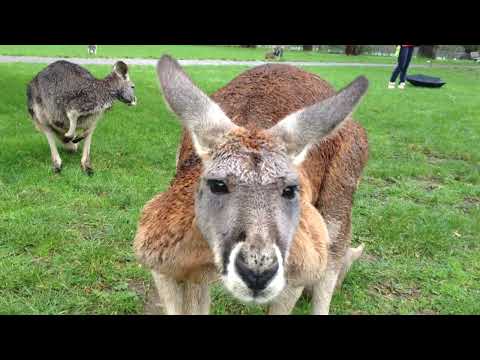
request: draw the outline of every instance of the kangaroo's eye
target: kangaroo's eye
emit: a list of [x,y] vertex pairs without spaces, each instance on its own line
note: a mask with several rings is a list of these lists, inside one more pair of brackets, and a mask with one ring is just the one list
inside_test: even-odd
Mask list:
[[295,196],[298,190],[298,186],[294,185],[292,186],[288,186],[285,188],[284,189],[282,193],[282,197],[289,199],[293,199]]
[[224,194],[229,193],[227,185],[223,181],[219,180],[207,180],[207,184],[209,187],[212,193],[217,194]]

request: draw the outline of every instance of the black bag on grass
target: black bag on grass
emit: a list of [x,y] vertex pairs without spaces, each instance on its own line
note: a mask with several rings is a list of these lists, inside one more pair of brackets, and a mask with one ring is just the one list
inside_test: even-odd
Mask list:
[[406,78],[408,82],[415,86],[427,87],[434,88],[438,88],[442,86],[446,83],[439,78],[418,74],[419,75],[415,75],[407,76]]

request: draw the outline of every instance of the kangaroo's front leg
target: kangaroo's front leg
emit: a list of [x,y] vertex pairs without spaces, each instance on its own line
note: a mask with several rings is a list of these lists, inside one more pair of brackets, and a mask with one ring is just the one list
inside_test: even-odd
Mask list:
[[65,135],[64,136],[64,143],[68,143],[73,140],[74,136],[75,138],[75,133],[77,125],[77,120],[79,115],[77,111],[73,110],[71,110],[67,112],[67,116],[69,120],[69,129]]
[[163,302],[164,310],[167,315],[178,315],[183,314],[184,284],[178,282],[172,278],[162,274],[155,271],[152,271],[153,278],[159,295],[160,300]]
[[187,282],[184,284],[183,303],[183,308],[184,314],[195,315],[208,315],[210,308],[210,301],[209,286],[207,282],[197,284],[192,282]]
[[329,269],[325,271],[324,275],[320,281],[313,286],[312,303],[312,315],[328,315],[329,313],[330,303],[334,292],[338,277],[340,271],[332,269]]
[[303,287],[293,287],[287,286],[282,292],[272,303],[269,307],[268,311],[268,315],[290,315],[295,306],[303,291]]

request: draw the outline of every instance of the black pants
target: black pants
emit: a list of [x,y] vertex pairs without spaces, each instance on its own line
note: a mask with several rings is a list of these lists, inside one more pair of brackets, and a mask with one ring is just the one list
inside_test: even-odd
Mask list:
[[407,70],[411,60],[413,53],[414,48],[412,47],[401,47],[399,54],[398,61],[398,63],[391,76],[390,82],[395,82],[399,74],[400,74],[400,83],[405,82],[405,79],[407,74]]

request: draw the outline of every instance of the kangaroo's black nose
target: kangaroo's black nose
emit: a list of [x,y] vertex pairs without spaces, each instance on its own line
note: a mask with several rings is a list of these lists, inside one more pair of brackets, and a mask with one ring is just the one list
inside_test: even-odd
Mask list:
[[240,254],[236,257],[235,263],[236,269],[239,275],[249,288],[255,292],[261,291],[266,288],[270,280],[274,277],[277,272],[279,267],[278,262],[276,262],[269,268],[265,270],[259,271],[254,270],[248,267],[244,260],[243,256]]

